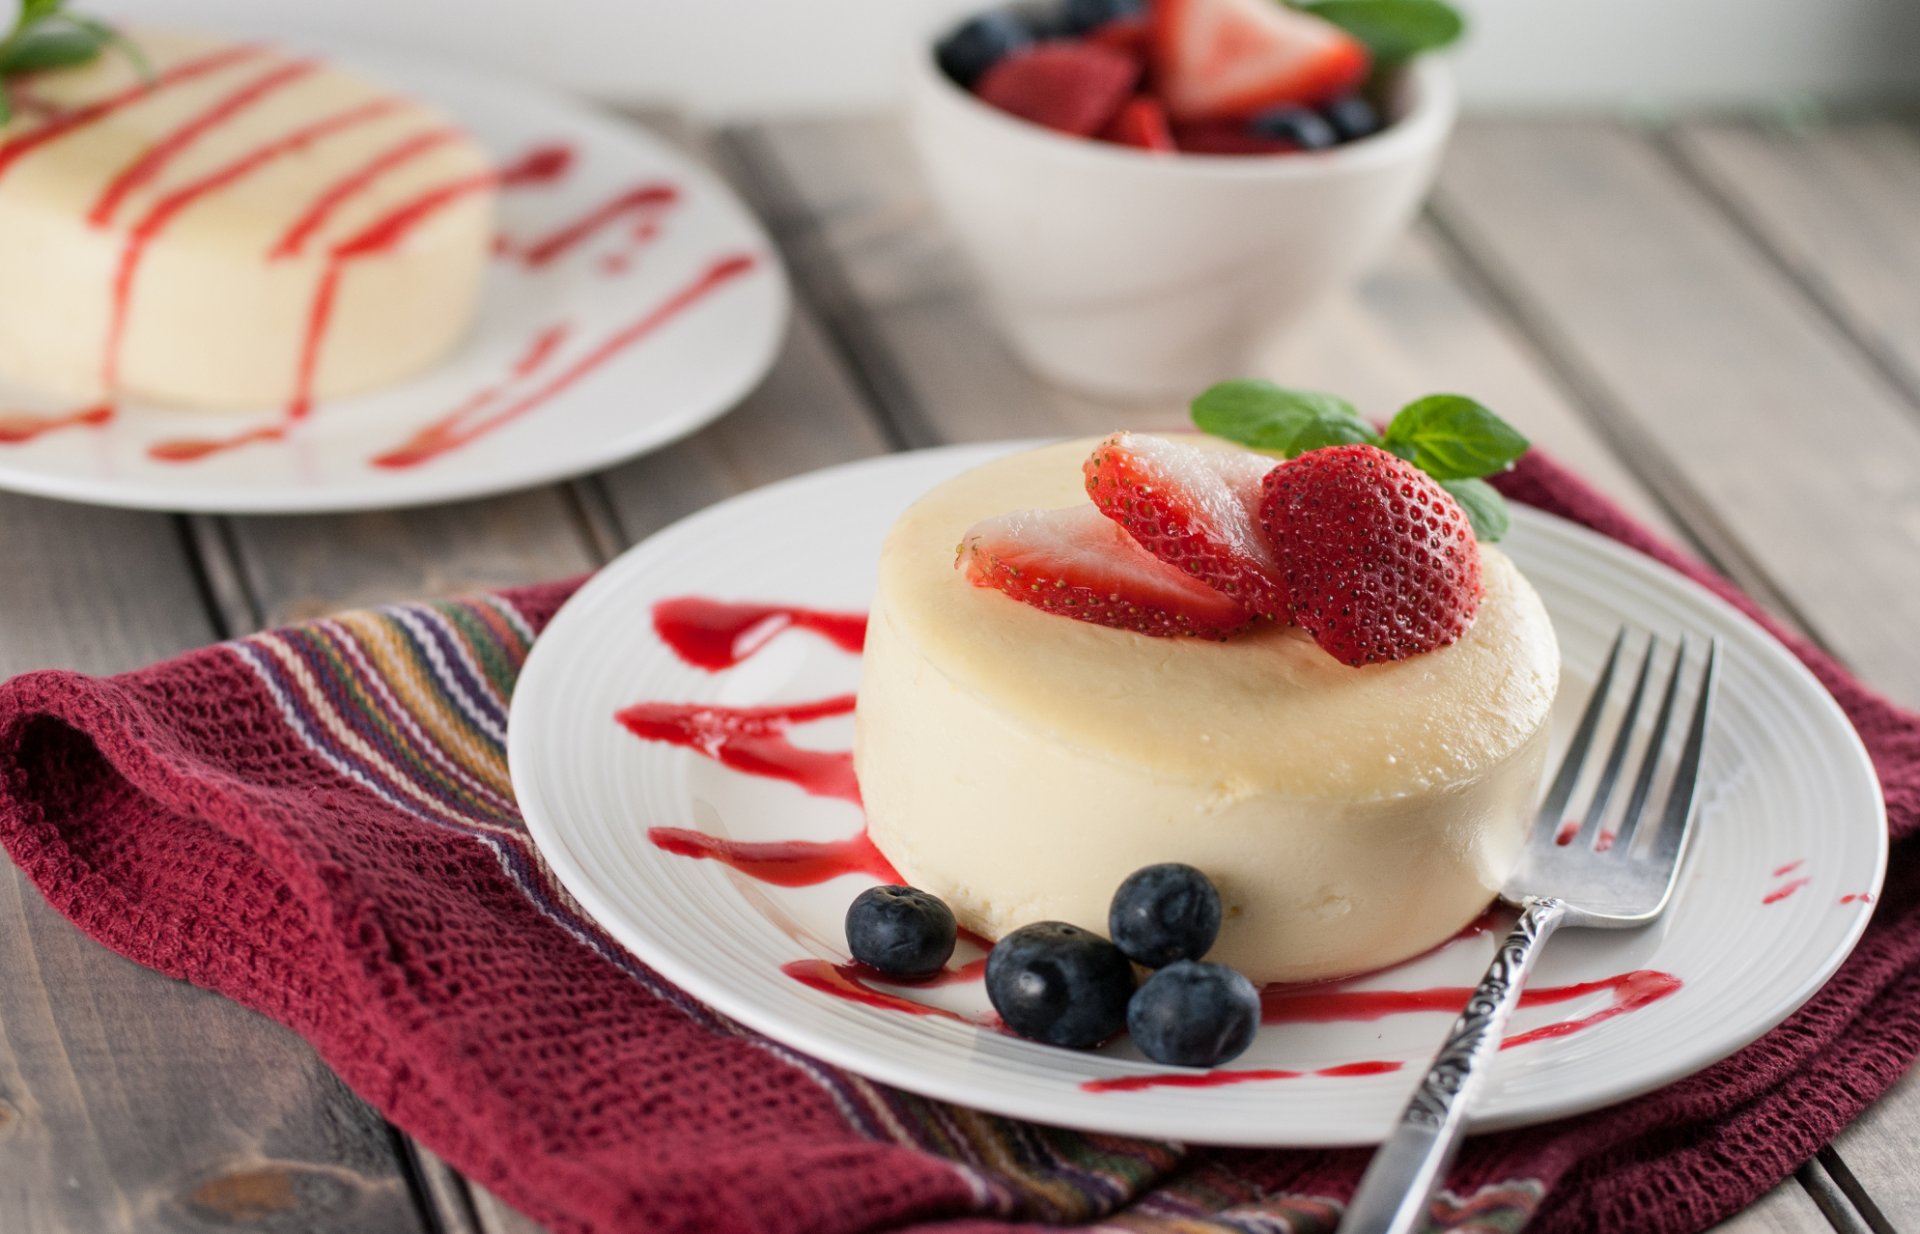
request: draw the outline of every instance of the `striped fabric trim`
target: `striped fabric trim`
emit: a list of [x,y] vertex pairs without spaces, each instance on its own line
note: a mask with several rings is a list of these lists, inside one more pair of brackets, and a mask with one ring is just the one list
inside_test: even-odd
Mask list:
[[[514,807],[504,747],[510,695],[535,636],[530,621],[504,598],[487,596],[362,610],[253,636],[225,645],[265,687],[290,730],[327,765],[399,811],[487,846],[504,874],[543,914],[645,988],[709,1029],[737,1036],[804,1073],[828,1095],[849,1125],[868,1138],[911,1147],[949,1160],[984,1214],[1152,1234],[1318,1234],[1334,1230],[1341,1206],[1327,1197],[1262,1193],[1215,1161],[1196,1162],[1181,1145],[1065,1131],[1015,1121],[889,1089],[806,1057],[722,1018],[646,969],[589,920],[542,861]],[[1538,1205],[1540,1184],[1524,1180],[1436,1201],[1433,1230],[1496,1234],[1516,1232]]]

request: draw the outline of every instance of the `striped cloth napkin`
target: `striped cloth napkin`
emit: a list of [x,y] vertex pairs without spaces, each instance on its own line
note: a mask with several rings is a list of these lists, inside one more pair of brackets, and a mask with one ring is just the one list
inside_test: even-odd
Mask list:
[[[49,901],[92,937],[137,962],[218,991],[293,1028],[385,1116],[485,1186],[556,1231],[856,1231],[935,1223],[948,1232],[1101,1222],[1130,1231],[1331,1231],[1365,1152],[1219,1150],[1032,1126],[897,1092],[806,1058],[720,1018],[635,962],[579,912],[538,857],[515,810],[503,752],[508,700],[531,642],[575,584],[558,583],[464,600],[395,606],[274,630],[108,680],[55,671],[27,674],[0,688],[0,842]],[[1904,1072],[1920,1045],[1920,719],[1873,696],[1818,650],[1783,634],[1859,726],[1884,781],[1894,843],[1893,871],[1866,936],[1836,978],[1788,1022],[1733,1057],[1659,1092],[1563,1123],[1472,1140],[1432,1215],[1438,1230],[1690,1232],[1745,1207],[1814,1153]],[[1752,604],[1547,460],[1532,456],[1502,481],[1511,496],[1585,523],[1688,573],[1757,617]]]

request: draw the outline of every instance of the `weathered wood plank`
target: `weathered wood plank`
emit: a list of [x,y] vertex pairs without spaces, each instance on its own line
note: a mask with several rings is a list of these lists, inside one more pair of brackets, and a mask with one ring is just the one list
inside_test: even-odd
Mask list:
[[670,450],[623,465],[600,476],[625,542],[631,543],[677,519],[722,498],[782,478],[838,463],[886,452],[889,443],[832,352],[816,321],[804,310],[797,315],[780,357],[764,385],[724,419]]
[[1878,115],[1794,125],[1728,121],[1693,121],[1676,126],[1671,139],[1676,152],[1730,212],[1912,397],[1920,399],[1920,194],[1920,129]]
[[1633,464],[1656,482],[1673,508],[1746,583],[1769,582],[1841,654],[1898,697],[1920,701],[1920,645],[1912,638],[1912,564],[1920,555],[1920,420],[1819,310],[1809,304],[1651,144],[1616,126],[1595,122],[1479,124],[1464,129],[1442,174],[1436,209],[1448,230],[1507,297],[1509,307],[1617,439],[1633,443]]
[[1884,1215],[1884,1227],[1903,1231],[1920,1230],[1920,1124],[1920,1067],[1914,1069],[1833,1143],[1842,1167],[1834,1172],[1844,1190],[1864,1196]]
[[340,515],[229,519],[229,532],[242,579],[260,625],[280,624],[364,604],[456,594],[535,581],[587,569],[594,561],[564,489],[550,487],[499,498],[424,509]]
[[[1724,121],[1682,123],[1671,136],[1675,151],[1728,210],[1914,402],[1920,403],[1920,133],[1909,123],[1869,116],[1793,127]],[[1893,1229],[1920,1228],[1920,1174],[1913,1147],[1920,1142],[1920,1073],[1915,1071],[1835,1141],[1840,1189],[1879,1206]],[[1920,613],[1920,573],[1910,570],[1904,579],[1886,579],[1889,603]]]
[[1867,1234],[1866,1229],[1831,1224],[1806,1187],[1796,1180],[1789,1180],[1768,1193],[1753,1205],[1712,1228],[1709,1234],[1818,1234],[1834,1227],[1844,1234]]
[[[313,1231],[420,1230],[386,1127],[363,1103],[343,1089],[298,1038],[233,1003],[126,962],[78,934],[7,863],[0,875],[0,1096],[0,1228],[14,1234],[136,1234],[153,1229],[214,1230],[247,1223]],[[173,519],[0,496],[0,607],[0,675],[55,665],[103,673],[133,667],[218,637],[202,601],[180,528]]]

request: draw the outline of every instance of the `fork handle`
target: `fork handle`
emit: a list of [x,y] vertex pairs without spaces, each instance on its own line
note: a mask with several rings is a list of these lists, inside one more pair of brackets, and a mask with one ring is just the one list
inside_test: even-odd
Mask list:
[[1425,1227],[1429,1201],[1457,1155],[1469,1104],[1480,1088],[1540,947],[1564,921],[1569,908],[1557,899],[1527,900],[1515,927],[1505,939],[1391,1133],[1369,1163],[1339,1228],[1339,1234],[1416,1234]]

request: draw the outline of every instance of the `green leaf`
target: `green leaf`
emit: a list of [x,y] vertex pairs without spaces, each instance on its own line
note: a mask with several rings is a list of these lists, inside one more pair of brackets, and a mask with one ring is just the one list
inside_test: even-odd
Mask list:
[[127,59],[142,78],[151,82],[154,76],[153,68],[146,56],[136,43],[116,28],[96,19],[69,15],[69,21],[98,35],[106,46],[118,51]]
[[70,67],[85,63],[96,57],[104,44],[102,37],[94,31],[77,26],[40,26],[26,31],[0,47],[0,77],[37,71]]
[[1385,447],[1442,481],[1479,477],[1506,469],[1530,446],[1525,437],[1477,401],[1460,395],[1436,394],[1411,402],[1397,414],[1387,430]]
[[1393,64],[1452,43],[1462,35],[1466,24],[1459,13],[1441,0],[1311,0],[1298,6],[1348,31],[1368,47],[1377,61]]
[[1327,393],[1287,389],[1264,380],[1238,380],[1215,385],[1196,398],[1191,405],[1192,421],[1205,432],[1257,449],[1271,451],[1290,457],[1325,446],[1358,443],[1377,444],[1379,434],[1344,400]]
[[1442,487],[1456,500],[1466,514],[1478,540],[1490,543],[1500,540],[1510,528],[1510,518],[1504,497],[1486,481],[1478,479],[1457,479],[1440,482]]

